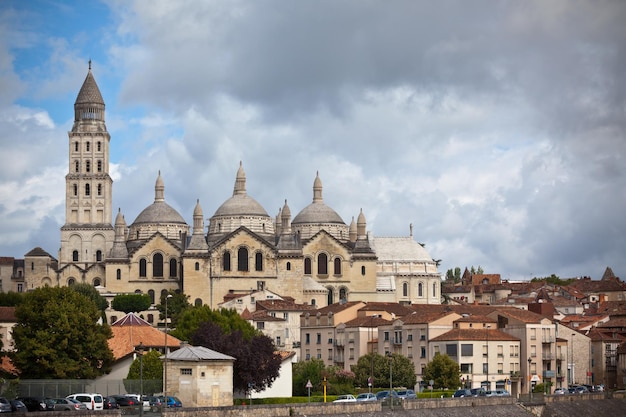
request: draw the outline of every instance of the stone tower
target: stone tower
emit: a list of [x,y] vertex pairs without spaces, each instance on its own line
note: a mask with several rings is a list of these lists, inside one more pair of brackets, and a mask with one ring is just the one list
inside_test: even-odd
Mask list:
[[68,134],[69,156],[69,165],[66,177],[66,214],[65,223],[61,228],[61,246],[59,256],[59,267],[69,264],[78,264],[82,270],[86,270],[105,260],[113,245],[115,233],[112,224],[112,179],[109,174],[109,151],[110,137],[105,124],[105,103],[92,73],[90,60],[88,73],[74,104],[74,121],[72,129]]

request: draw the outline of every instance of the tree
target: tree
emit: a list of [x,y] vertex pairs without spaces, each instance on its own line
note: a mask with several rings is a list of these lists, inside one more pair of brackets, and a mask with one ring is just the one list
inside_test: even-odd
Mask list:
[[152,303],[149,294],[120,294],[115,296],[111,304],[111,306],[114,310],[121,311],[125,313],[138,312],[146,310],[150,307]]
[[[163,391],[163,364],[161,359],[162,353],[157,350],[151,350],[144,353],[143,357],[140,362],[139,356],[134,360],[129,369],[127,380],[124,381],[127,392],[139,392],[139,387],[138,382],[143,378],[143,393],[152,394]],[[140,371],[143,367],[143,372]]]
[[236,330],[241,331],[245,339],[250,339],[258,332],[233,309],[227,309],[213,310],[209,307],[207,305],[190,307],[184,310],[179,317],[176,329],[169,333],[180,340],[190,341],[193,335],[200,327],[202,323],[209,321],[219,325],[224,333],[230,333]]
[[308,390],[305,385],[310,381],[313,387],[312,389],[316,392],[321,392],[322,388],[323,374],[325,367],[324,361],[320,359],[315,358],[308,360],[295,363],[292,370],[293,392],[294,396],[303,396],[308,395]]
[[10,291],[5,293],[0,291],[0,306],[8,306],[13,307],[19,305],[23,301],[23,297],[25,293],[21,293]]
[[85,296],[93,301],[98,309],[101,313],[101,317],[105,323],[106,321],[106,317],[105,310],[109,307],[108,302],[98,291],[95,287],[89,284],[85,283],[81,283],[79,284],[75,284],[70,286],[71,289]]
[[[160,313],[159,317],[161,321],[165,319],[165,301],[167,296],[171,296],[167,301],[167,313],[172,329],[177,328],[180,316],[185,311],[191,307],[191,305],[188,300],[190,297],[180,292],[170,291],[168,293],[161,296],[160,303],[156,307]],[[184,341],[189,339],[180,339]]]
[[100,318],[100,312],[92,300],[68,287],[42,287],[25,294],[23,302],[16,307],[15,313],[17,321],[13,329],[15,351],[12,355],[12,359],[22,378],[29,379],[92,379],[110,371],[114,358],[106,340],[112,336],[109,325],[97,323]]
[[434,380],[434,388],[447,388],[452,389],[460,386],[460,372],[459,365],[446,354],[435,353],[435,355],[431,361],[425,366],[423,373],[423,380],[427,381]]
[[[229,332],[225,331],[220,324],[209,321],[202,323],[197,331],[191,337],[191,344],[202,346],[236,358],[233,371],[233,389],[245,392],[253,391],[259,392],[271,386],[274,380],[278,377],[282,360],[280,356],[275,353],[275,349],[272,339],[257,332],[244,320],[252,332],[248,332],[254,335],[250,338],[246,338],[241,330],[236,329]],[[222,311],[235,311],[222,309]]]
[[[389,356],[384,356],[376,352],[362,356],[358,359],[357,364],[352,366],[352,370],[355,375],[355,384],[362,387],[368,387],[368,378],[373,375],[373,387],[382,388],[389,387],[390,383],[390,371]],[[413,362],[408,358],[399,354],[391,354],[392,382],[394,386],[414,387],[417,382]]]

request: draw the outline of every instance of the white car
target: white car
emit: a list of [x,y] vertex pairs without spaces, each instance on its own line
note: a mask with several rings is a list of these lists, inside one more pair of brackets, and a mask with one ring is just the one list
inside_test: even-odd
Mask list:
[[336,400],[332,401],[335,402],[355,402],[357,401],[355,397],[353,395],[349,394],[345,395],[342,395],[338,396]]

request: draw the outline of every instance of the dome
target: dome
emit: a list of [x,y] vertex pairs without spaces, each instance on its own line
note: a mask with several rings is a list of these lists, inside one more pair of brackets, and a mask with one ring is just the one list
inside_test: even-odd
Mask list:
[[182,216],[173,208],[163,201],[161,202],[155,202],[143,210],[138,216],[133,223],[133,225],[151,223],[179,223],[186,224],[186,223]]
[[248,215],[257,216],[269,216],[264,208],[253,198],[245,194],[236,194],[227,200],[218,208],[213,217],[224,216]]
[[337,213],[323,202],[322,193],[322,183],[317,172],[313,187],[314,195],[313,202],[298,213],[292,222],[292,225],[307,224],[331,224],[336,223],[344,225],[346,224]]

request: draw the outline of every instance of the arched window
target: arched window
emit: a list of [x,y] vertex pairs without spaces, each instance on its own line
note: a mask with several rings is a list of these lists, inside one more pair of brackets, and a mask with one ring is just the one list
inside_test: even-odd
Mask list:
[[177,263],[176,259],[170,259],[169,266],[169,275],[172,279],[173,278],[177,277]]
[[316,300],[315,299],[311,299],[311,305],[314,306],[316,305]]
[[324,275],[328,274],[328,258],[326,254],[322,253],[318,255],[317,263],[318,261],[318,274],[320,275]]
[[78,195],[78,188],[77,184],[73,184],[73,195],[76,196]]
[[86,151],[90,151],[90,142],[86,142]]
[[255,255],[255,271],[263,271],[263,256],[261,252],[257,252]]
[[231,256],[229,251],[225,251],[223,255],[223,270],[226,271],[231,271]]
[[347,302],[347,292],[346,288],[340,288],[339,295],[339,299],[342,300],[346,300]]
[[307,258],[304,259],[304,274],[309,275],[311,275],[312,271],[312,264],[311,259],[307,257]]
[[72,258],[73,262],[77,262],[79,259],[78,251],[76,250],[75,249],[72,253]]
[[97,262],[101,262],[102,260],[102,252],[101,250],[97,250],[96,253],[96,260]]
[[155,253],[153,257],[153,277],[163,277],[163,255],[159,253]]
[[90,196],[90,184],[85,184],[85,194],[86,196]]
[[408,283],[404,282],[406,283],[403,283],[403,295],[404,297],[408,297]]
[[79,172],[79,161],[75,161],[75,172]]
[[334,260],[334,275],[341,275],[341,259],[338,257],[337,256]]
[[195,270],[198,271],[199,271],[200,267],[199,262],[196,262],[195,265]]
[[121,269],[118,268],[116,271],[116,278],[117,280],[121,280]]
[[74,143],[75,152],[78,152],[79,148],[79,143],[77,142]]
[[432,287],[432,296],[435,297],[436,295],[436,282],[433,282]]
[[86,172],[90,172],[91,164],[90,166],[90,161],[86,161],[86,166],[85,164]]
[[248,250],[243,247],[239,247],[237,257],[238,271],[247,271],[249,270],[248,265]]
[[147,291],[151,301],[151,304],[155,304],[155,291],[151,289]]
[[101,280],[99,278],[95,278],[93,281],[94,288],[95,287],[97,287],[101,285]]
[[99,140],[97,143],[97,151],[100,152],[101,150],[101,143]]
[[290,271],[291,269],[291,262],[287,262],[286,265],[286,270]]
[[102,195],[102,184],[98,184],[97,187],[97,195],[100,196]]
[[418,296],[421,297],[423,296],[423,285],[424,284],[420,283],[418,285]]
[[199,307],[203,306],[202,305],[202,300],[199,298],[198,298],[194,300],[194,306]]
[[75,284],[75,280],[72,278],[71,277],[68,281],[68,286],[71,286]]
[[142,277],[146,277],[147,275],[147,260],[145,259],[140,259],[139,266],[139,276]]
[[328,305],[330,305],[334,303],[334,298],[333,289],[331,288],[326,289],[328,290],[327,297],[327,301]]
[[361,266],[361,272],[362,276],[365,276],[366,272],[366,270],[365,266]]
[[148,314],[147,317],[147,321],[152,324],[153,322],[154,324],[154,315],[152,314]]
[[102,161],[98,160],[97,163],[97,172],[102,172]]

